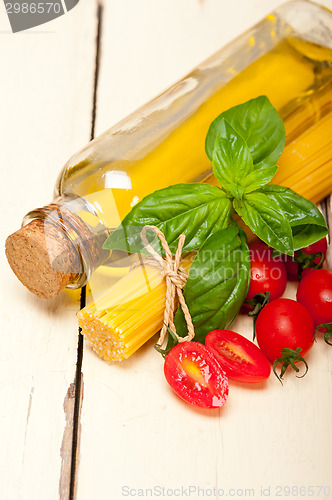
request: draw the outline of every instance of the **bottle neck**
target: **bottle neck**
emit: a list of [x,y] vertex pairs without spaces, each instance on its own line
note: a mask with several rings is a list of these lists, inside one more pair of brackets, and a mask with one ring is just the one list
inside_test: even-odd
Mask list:
[[[67,255],[57,259],[55,266],[60,274],[62,271],[67,274],[71,274],[71,280],[66,286],[69,288],[79,288],[86,284],[94,270],[101,265],[108,259],[110,252],[102,248],[105,241],[110,233],[100,220],[93,207],[82,198],[70,195],[66,195],[58,198],[48,205],[29,212],[24,218],[21,225],[24,226],[35,220],[42,220],[44,223],[46,241],[54,238],[54,234],[51,228],[55,227],[61,230],[65,236],[68,244],[64,246],[64,251]],[[66,262],[66,269],[61,270],[61,262]],[[70,260],[70,265],[68,270],[68,252],[72,254]],[[48,247],[52,247],[51,243]]]

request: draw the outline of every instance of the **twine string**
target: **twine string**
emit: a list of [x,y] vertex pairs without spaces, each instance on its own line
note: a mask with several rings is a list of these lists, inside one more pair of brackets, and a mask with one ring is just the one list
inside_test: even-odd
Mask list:
[[[180,266],[180,262],[185,239],[185,234],[181,234],[174,259],[163,232],[155,226],[145,225],[141,232],[141,239],[145,248],[149,253],[153,260],[149,259],[149,263],[156,265],[162,270],[162,274],[166,280],[166,297],[164,315],[164,322],[157,345],[159,347],[163,345],[169,327],[179,342],[191,341],[195,335],[192,319],[182,291],[188,279],[188,275],[184,269]],[[188,335],[182,338],[177,334],[174,322],[174,317],[178,303],[180,304],[185,318],[188,330]],[[160,241],[165,253],[165,258],[158,254],[148,241],[146,233],[150,230],[154,231]]]

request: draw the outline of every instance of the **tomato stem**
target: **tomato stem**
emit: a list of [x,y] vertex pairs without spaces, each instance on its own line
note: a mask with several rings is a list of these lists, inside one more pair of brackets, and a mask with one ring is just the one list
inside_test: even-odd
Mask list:
[[[324,256],[323,252],[318,252],[310,254],[306,254],[303,250],[297,250],[293,258],[294,262],[298,264],[298,268],[297,277],[300,282],[302,278],[302,274],[304,270],[310,267],[314,270],[321,269],[324,261]],[[316,258],[320,258],[320,261],[317,263],[314,262]]]
[[[273,366],[273,371],[276,376],[283,386],[282,379],[289,365],[298,373],[300,369],[295,365],[295,361],[300,361],[304,363],[306,369],[304,374],[300,376],[296,376],[299,378],[303,378],[308,371],[308,365],[304,358],[300,354],[301,350],[300,346],[294,350],[287,348],[282,348],[282,356],[274,361]],[[276,370],[278,363],[283,363],[281,369],[279,376]]]
[[328,323],[324,323],[317,326],[314,333],[316,339],[316,334],[320,329],[325,328],[326,328],[326,332],[324,334],[324,338],[325,342],[329,345],[332,345],[332,343],[329,341],[332,335],[332,322]]
[[256,334],[256,324],[257,318],[262,309],[269,303],[269,299],[272,292],[268,291],[264,293],[259,293],[255,295],[252,299],[248,300],[245,301],[245,303],[253,307],[253,310],[248,313],[248,317],[249,316],[254,318],[253,325],[253,340],[255,340]]

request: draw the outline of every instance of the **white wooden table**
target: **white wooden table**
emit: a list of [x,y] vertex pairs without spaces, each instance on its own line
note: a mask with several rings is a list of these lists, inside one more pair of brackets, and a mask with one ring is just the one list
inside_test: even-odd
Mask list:
[[[1,209],[2,249],[1,254],[0,447],[0,500],[43,500],[77,498],[81,500],[102,500],[138,496],[154,488],[155,496],[188,496],[195,499],[205,496],[262,497],[278,498],[279,490],[284,497],[287,490],[278,488],[291,487],[290,496],[300,496],[300,487],[315,487],[313,498],[324,498],[324,487],[329,487],[332,495],[331,464],[332,434],[332,351],[320,340],[308,357],[310,372],[303,381],[289,375],[283,388],[273,376],[263,388],[232,383],[230,400],[223,409],[210,412],[189,407],[172,394],[164,379],[161,358],[152,348],[153,341],[125,363],[109,364],[99,359],[89,347],[80,343],[75,313],[80,309],[80,291],[62,293],[56,300],[44,301],[33,296],[19,283],[10,270],[4,255],[4,238],[19,227],[23,215],[30,209],[50,202],[57,173],[67,159],[88,141],[172,84],[205,58],[249,27],[283,1],[279,0],[126,0],[82,0],[71,12],[46,25],[13,35],[2,3],[0,7],[1,109],[0,121]],[[248,336],[250,322],[243,320],[235,326]],[[288,287],[287,295],[294,298],[294,289]],[[325,5],[332,8],[332,0],[325,0]]]

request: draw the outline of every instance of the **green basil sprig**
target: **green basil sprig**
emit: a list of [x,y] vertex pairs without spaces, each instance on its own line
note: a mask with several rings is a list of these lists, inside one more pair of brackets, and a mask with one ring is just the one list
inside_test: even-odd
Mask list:
[[[266,185],[273,177],[277,169],[276,163],[283,149],[285,141],[284,125],[277,112],[266,96],[260,96],[220,114],[212,123],[207,134],[205,145],[207,154],[212,161],[213,171],[222,188],[202,183],[178,184],[156,191],[142,199],[123,220],[121,224],[110,236],[104,244],[104,248],[120,250],[136,253],[145,253],[140,237],[141,228],[146,224],[155,225],[163,231],[172,251],[177,248],[179,237],[183,232],[186,236],[184,252],[200,248],[208,237],[228,225],[232,207],[256,235],[266,243],[278,251],[293,256],[295,250],[317,241],[327,234],[327,229],[323,218],[316,206],[301,196],[286,188],[273,185]],[[150,236],[150,243],[162,254],[158,239]]]

